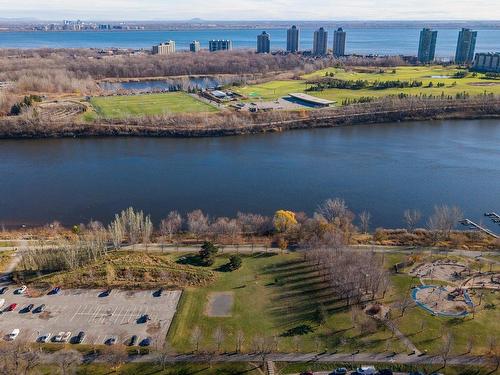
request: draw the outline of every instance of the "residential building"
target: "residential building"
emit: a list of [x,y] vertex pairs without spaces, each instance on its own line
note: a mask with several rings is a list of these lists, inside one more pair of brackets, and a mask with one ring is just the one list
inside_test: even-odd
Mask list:
[[474,70],[482,72],[489,72],[500,73],[500,52],[495,53],[477,53],[474,60],[473,67]]
[[299,50],[300,32],[298,28],[294,25],[292,27],[287,30],[287,51],[293,53],[297,53]]
[[342,28],[338,28],[334,33],[333,52],[334,56],[339,57],[344,56],[345,54],[346,37],[346,33]]
[[322,26],[321,28],[314,32],[313,49],[313,55],[318,56],[323,56],[327,55],[328,51],[328,33]]
[[270,36],[267,32],[263,31],[262,34],[257,35],[257,53],[270,53]]
[[201,46],[199,41],[192,41],[190,44],[190,51],[193,52],[199,52],[201,50]]
[[463,28],[459,33],[455,58],[455,63],[460,64],[465,64],[472,63],[474,58],[474,54],[477,36],[477,31],[472,31],[471,29]]
[[164,55],[172,54],[176,52],[176,48],[175,41],[170,40],[170,41],[165,42],[158,45],[153,46],[152,51],[153,54]]
[[418,61],[422,63],[428,63],[434,61],[435,55],[436,44],[437,36],[438,31],[434,31],[428,28],[421,29],[420,36],[418,54]]
[[213,40],[209,41],[209,51],[211,52],[227,50],[232,50],[232,41],[230,40]]

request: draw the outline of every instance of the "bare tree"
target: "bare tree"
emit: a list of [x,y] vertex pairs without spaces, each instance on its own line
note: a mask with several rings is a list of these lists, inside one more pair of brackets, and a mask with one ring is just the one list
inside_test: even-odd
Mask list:
[[187,214],[187,220],[188,228],[189,232],[195,235],[197,239],[206,233],[209,227],[209,218],[200,210],[196,210]]
[[398,306],[400,310],[401,314],[401,316],[402,318],[409,307],[413,306],[413,299],[409,296],[405,294],[405,296],[399,301]]
[[142,232],[142,241],[146,247],[146,251],[151,240],[151,236],[153,232],[153,225],[150,216],[148,215],[144,220]]
[[194,347],[194,351],[196,352],[200,351],[199,350],[200,343],[203,337],[203,334],[201,329],[199,326],[195,326],[192,331],[191,334],[191,342]]
[[318,207],[316,212],[324,218],[328,222],[332,223],[337,218],[344,217],[349,214],[348,208],[344,200],[339,198],[333,199],[328,199],[319,206]]
[[216,328],[213,334],[213,338],[216,344],[217,348],[217,352],[220,353],[222,345],[225,339],[225,333],[222,327],[220,327],[220,326]]
[[166,218],[161,221],[160,227],[160,231],[162,236],[168,236],[171,243],[172,241],[173,235],[179,232],[182,226],[182,216],[176,211],[171,211]]
[[460,208],[454,206],[452,207],[444,205],[439,206],[435,206],[433,215],[430,216],[428,220],[428,226],[430,230],[442,233],[446,238],[449,238],[449,234],[463,217],[463,213]]
[[243,344],[245,340],[245,336],[243,331],[241,329],[236,332],[236,352],[239,353],[241,352]]
[[77,367],[82,363],[83,359],[82,354],[75,350],[62,349],[57,352],[53,355],[53,361],[58,367],[62,375],[67,375],[75,373]]
[[473,335],[469,335],[467,336],[466,349],[466,353],[469,354],[471,353],[475,344],[475,339]]
[[421,213],[419,210],[415,209],[412,210],[409,209],[405,210],[403,215],[406,226],[409,231],[413,231],[420,220],[421,218]]
[[443,366],[446,367],[452,350],[453,342],[453,337],[450,331],[445,331],[442,337],[442,345],[440,349],[440,355],[443,361]]
[[363,233],[367,233],[369,229],[371,217],[371,215],[369,212],[365,211],[363,211],[359,216],[360,221],[361,225],[361,229]]
[[113,345],[104,347],[101,353],[101,359],[106,363],[110,365],[113,371],[118,371],[121,366],[127,361],[128,357],[128,353],[125,345],[121,344],[117,344]]
[[[174,352],[170,345],[166,341],[161,347],[157,348],[157,362],[163,371],[164,370],[166,369],[171,359],[174,354]],[[160,342],[160,340],[155,340],[155,342]]]

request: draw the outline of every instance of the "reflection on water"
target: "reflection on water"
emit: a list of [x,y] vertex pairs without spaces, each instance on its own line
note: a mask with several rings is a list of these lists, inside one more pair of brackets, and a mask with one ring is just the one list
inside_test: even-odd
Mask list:
[[297,131],[241,137],[186,139],[149,138],[107,138],[28,140],[0,140],[0,223],[44,223],[57,219],[69,225],[94,219],[108,221],[114,213],[131,205],[151,213],[156,221],[173,209],[185,212],[200,208],[214,215],[235,215],[239,210],[269,214],[281,208],[312,213],[319,202],[330,197],[344,197],[354,211],[369,210],[373,216],[373,226],[401,226],[403,210],[416,207],[428,216],[435,204],[458,204],[472,220],[487,223],[482,213],[489,211],[500,211],[500,123],[495,120],[420,122]]

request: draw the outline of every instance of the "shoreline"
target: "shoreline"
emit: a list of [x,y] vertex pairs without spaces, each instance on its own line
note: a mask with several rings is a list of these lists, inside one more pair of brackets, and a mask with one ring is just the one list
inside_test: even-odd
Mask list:
[[43,123],[29,122],[15,130],[8,121],[0,121],[0,139],[12,139],[77,138],[106,137],[154,137],[177,138],[195,138],[237,136],[265,133],[272,133],[293,130],[328,128],[361,125],[372,125],[412,121],[459,120],[484,119],[500,119],[500,100],[494,99],[487,102],[478,102],[468,101],[452,103],[438,103],[440,106],[418,107],[412,106],[410,102],[406,108],[384,108],[383,102],[379,107],[367,107],[371,110],[354,113],[338,113],[334,111],[304,118],[294,118],[268,122],[256,123],[247,118],[241,117],[239,123],[222,125],[210,125],[200,126],[193,121],[193,125],[163,125],[161,119],[151,124],[135,124],[131,121],[103,123],[81,123],[51,122]]

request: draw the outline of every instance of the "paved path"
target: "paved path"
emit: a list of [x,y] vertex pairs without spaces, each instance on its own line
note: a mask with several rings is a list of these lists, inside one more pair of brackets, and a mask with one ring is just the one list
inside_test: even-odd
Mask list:
[[409,338],[402,333],[394,323],[394,322],[385,319],[383,322],[394,334],[398,339],[404,343],[408,350],[414,353],[415,355],[420,356],[421,353]]

